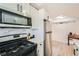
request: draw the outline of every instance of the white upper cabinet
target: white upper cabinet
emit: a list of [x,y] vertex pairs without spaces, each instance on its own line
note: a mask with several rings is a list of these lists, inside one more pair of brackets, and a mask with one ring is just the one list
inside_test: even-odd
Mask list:
[[17,3],[0,3],[0,7],[1,6],[8,9],[9,10],[17,10]]
[[4,7],[2,8],[12,11],[16,12],[14,13],[18,12],[23,15],[26,16],[30,17],[30,7],[29,3],[0,3],[0,7]]

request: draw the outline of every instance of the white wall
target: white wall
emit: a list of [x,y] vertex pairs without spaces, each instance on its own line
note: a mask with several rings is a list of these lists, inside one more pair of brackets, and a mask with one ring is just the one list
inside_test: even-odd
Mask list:
[[55,40],[65,43],[67,43],[68,37],[67,39],[69,32],[75,32],[79,34],[79,29],[78,24],[79,26],[79,21],[78,21],[74,23],[70,23],[58,24],[53,24],[52,29],[53,33],[52,36],[53,40]]

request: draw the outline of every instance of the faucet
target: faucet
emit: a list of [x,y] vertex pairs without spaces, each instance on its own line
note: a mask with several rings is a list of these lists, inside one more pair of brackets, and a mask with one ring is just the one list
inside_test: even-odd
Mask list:
[[31,33],[28,33],[27,38],[29,40],[36,37],[35,36],[34,33],[32,36]]

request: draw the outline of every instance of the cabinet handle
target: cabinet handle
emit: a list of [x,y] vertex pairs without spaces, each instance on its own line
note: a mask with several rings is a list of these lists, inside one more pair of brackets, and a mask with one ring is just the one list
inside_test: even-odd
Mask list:
[[41,43],[40,45],[42,45]]
[[19,9],[20,5],[18,3],[17,5],[17,11],[19,11]]
[[17,11],[18,11],[22,12],[23,10],[23,6],[19,4],[17,4]]
[[22,4],[20,7],[20,12],[22,12]]

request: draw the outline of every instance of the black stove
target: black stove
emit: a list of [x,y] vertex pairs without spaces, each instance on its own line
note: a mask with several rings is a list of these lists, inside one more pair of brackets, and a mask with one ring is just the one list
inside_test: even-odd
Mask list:
[[36,56],[37,54],[36,50],[37,52],[37,44],[34,43],[29,41],[25,40],[25,38],[20,38],[22,39],[17,39],[3,42],[0,42],[0,55],[3,56]]

